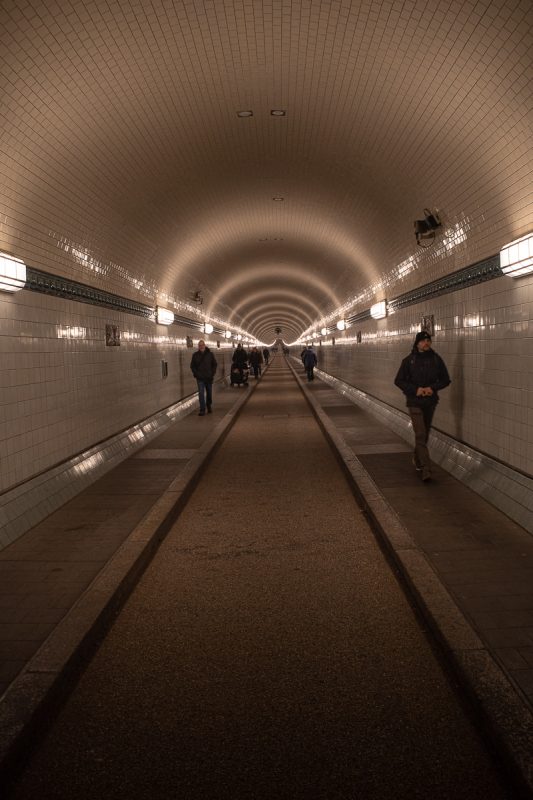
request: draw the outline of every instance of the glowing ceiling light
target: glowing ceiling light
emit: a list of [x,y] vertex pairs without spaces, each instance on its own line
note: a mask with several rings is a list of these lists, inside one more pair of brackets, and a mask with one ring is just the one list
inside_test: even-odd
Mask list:
[[232,336],[232,334],[230,330],[226,330],[224,334],[224,335],[226,339],[230,339]]
[[24,288],[26,281],[26,265],[22,260],[3,252],[0,252],[0,291],[3,291],[12,293],[20,290]]
[[387,316],[387,304],[386,300],[384,300],[379,302],[372,305],[370,311],[371,317],[375,319],[379,319],[383,318]]
[[207,334],[212,334],[214,329],[212,324],[206,322],[204,325],[204,332]]
[[533,272],[533,232],[504,246],[500,252],[500,265],[504,274],[514,277],[519,277]]
[[344,319],[340,319],[336,324],[337,329],[341,331],[346,329],[346,322]]
[[323,327],[321,330],[321,335],[326,336],[327,334],[327,328]]
[[157,324],[169,325],[174,322],[174,312],[161,306],[157,306],[156,311],[156,320]]

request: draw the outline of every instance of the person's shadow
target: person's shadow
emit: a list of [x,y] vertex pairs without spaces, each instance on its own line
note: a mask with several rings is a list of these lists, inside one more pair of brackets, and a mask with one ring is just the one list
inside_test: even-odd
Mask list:
[[450,407],[455,423],[455,438],[463,442],[463,417],[465,393],[464,382],[464,342],[461,338],[458,343],[457,354],[455,362],[453,375],[450,376],[452,380],[450,388]]

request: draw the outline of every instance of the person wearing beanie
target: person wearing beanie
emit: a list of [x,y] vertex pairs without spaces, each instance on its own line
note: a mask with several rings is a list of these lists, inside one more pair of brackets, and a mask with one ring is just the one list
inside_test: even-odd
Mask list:
[[217,368],[217,362],[213,354],[202,338],[198,343],[198,350],[193,354],[190,365],[193,375],[197,382],[199,402],[199,416],[204,416],[207,408],[207,413],[212,413],[212,389],[214,378]]
[[411,353],[402,361],[394,382],[405,394],[407,407],[411,418],[415,439],[413,462],[423,481],[431,480],[431,464],[427,445],[434,413],[439,400],[438,392],[448,386],[451,381],[444,361],[432,348],[431,335],[425,331],[420,331],[416,335]]

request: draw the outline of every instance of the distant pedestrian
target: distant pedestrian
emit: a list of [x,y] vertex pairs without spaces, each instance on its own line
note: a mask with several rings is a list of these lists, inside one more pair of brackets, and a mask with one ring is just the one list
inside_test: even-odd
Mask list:
[[265,366],[268,365],[269,361],[269,357],[270,353],[269,349],[265,347],[263,350],[263,357],[265,365]]
[[425,331],[421,331],[416,335],[411,354],[403,359],[394,382],[404,393],[415,437],[415,447],[413,461],[416,470],[420,472],[423,482],[431,479],[431,464],[427,444],[434,414],[438,401],[438,391],[448,386],[451,381],[444,361],[432,348],[431,335]]
[[308,381],[314,381],[314,369],[317,364],[317,357],[313,347],[310,345],[306,347],[306,348],[302,355],[302,359],[307,375]]
[[249,355],[249,360],[250,366],[254,373],[254,378],[257,379],[261,374],[261,366],[263,362],[263,357],[261,353],[255,345],[251,351]]
[[247,368],[248,364],[248,354],[241,343],[239,343],[232,356],[232,363],[239,367],[241,369]]
[[217,362],[213,354],[207,346],[204,340],[199,340],[198,345],[198,350],[193,354],[190,365],[193,374],[197,382],[200,409],[199,416],[204,416],[207,408],[207,413],[212,413],[212,388],[217,366]]

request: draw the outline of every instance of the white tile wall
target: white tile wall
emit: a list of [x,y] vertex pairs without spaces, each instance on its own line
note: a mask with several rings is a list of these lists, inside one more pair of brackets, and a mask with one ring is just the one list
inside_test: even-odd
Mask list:
[[[448,435],[528,475],[533,477],[533,277],[517,279],[502,277],[407,308],[379,322],[371,320],[357,324],[342,337],[337,337],[335,347],[327,345],[317,348],[320,368],[398,409],[404,409],[404,396],[392,383],[401,360],[409,352],[423,316],[434,315],[436,331],[432,346],[444,358],[452,379],[452,385],[442,392],[433,425]],[[362,332],[362,343],[354,342],[357,330]]]
[[[0,492],[6,491],[126,428],[195,392],[196,385],[189,370],[191,350],[186,347],[185,336],[192,334],[195,344],[200,334],[191,329],[169,328],[135,316],[23,290],[13,295],[0,293]],[[116,347],[105,346],[105,323],[120,326],[121,345]],[[219,355],[220,375],[225,368],[223,355],[228,349],[222,341],[222,350],[217,350],[214,338],[212,344]],[[162,379],[161,360],[168,361],[168,378]]]

